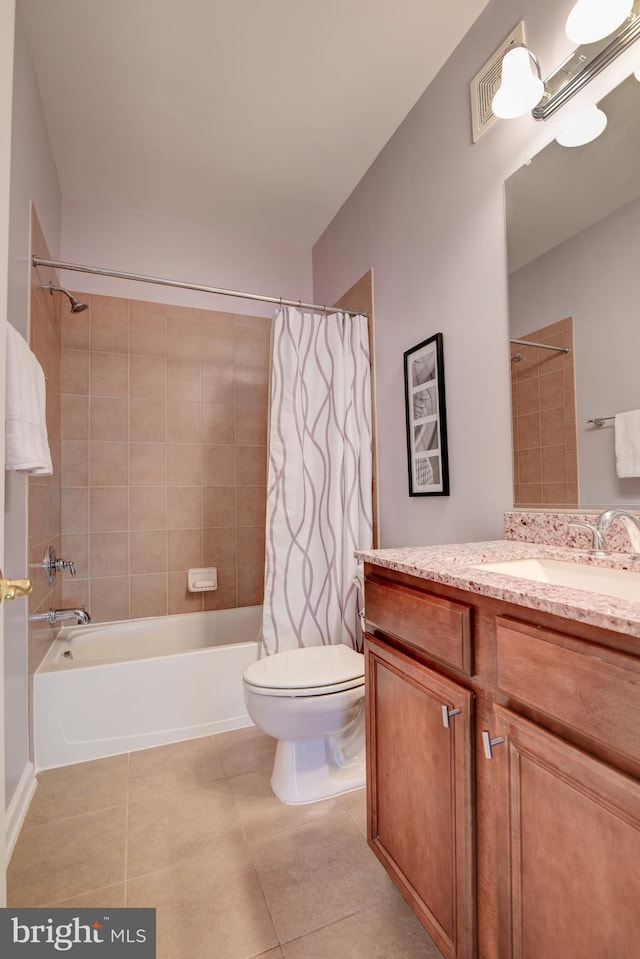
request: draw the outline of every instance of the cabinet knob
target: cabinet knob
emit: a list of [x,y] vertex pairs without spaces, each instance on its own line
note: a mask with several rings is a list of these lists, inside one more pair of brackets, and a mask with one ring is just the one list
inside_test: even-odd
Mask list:
[[461,713],[461,708],[451,708],[445,704],[441,705],[442,716],[442,720],[444,728],[450,728],[450,718]]
[[504,737],[497,737],[492,739],[490,733],[487,731],[482,731],[482,738],[485,757],[489,760],[493,758],[493,747],[505,742]]

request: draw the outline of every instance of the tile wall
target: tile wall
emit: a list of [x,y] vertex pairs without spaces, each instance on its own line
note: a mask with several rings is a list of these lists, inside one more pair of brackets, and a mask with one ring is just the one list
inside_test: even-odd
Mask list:
[[[43,369],[46,377],[46,422],[53,469],[52,476],[28,476],[28,550],[29,574],[33,583],[33,589],[28,599],[28,615],[45,612],[61,605],[61,586],[59,577],[53,585],[48,585],[44,571],[41,567],[49,544],[60,554],[61,547],[61,415],[60,392],[61,310],[66,299],[60,294],[53,296],[43,286],[42,277],[32,269],[29,344]],[[35,622],[29,620],[28,658],[29,674],[34,672],[48,649],[54,634],[48,622]],[[33,247],[46,259],[49,255],[36,215],[32,211],[32,229]]]
[[[65,605],[85,604],[95,622],[258,604],[262,602],[266,487],[268,319],[93,295],[80,297],[90,306],[83,314],[62,314],[61,394],[62,554],[76,563],[78,579],[65,578],[62,592]],[[204,594],[190,594],[185,587],[188,567],[217,566],[218,591]]]
[[578,504],[577,447],[573,345],[573,317],[525,334],[518,338],[550,345],[569,346],[572,350],[566,354],[511,343],[511,355],[521,353],[521,362],[511,361],[512,391],[512,419],[514,462],[514,506],[521,506]]

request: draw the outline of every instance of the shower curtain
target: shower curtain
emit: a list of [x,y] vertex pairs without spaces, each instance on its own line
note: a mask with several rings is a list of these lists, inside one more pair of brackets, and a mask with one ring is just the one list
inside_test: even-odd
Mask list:
[[263,640],[265,654],[306,646],[343,643],[359,650],[363,642],[358,622],[359,589],[355,580],[357,567],[354,550],[372,548],[372,447],[370,365],[367,318],[342,313],[323,315],[283,306],[273,321],[267,493],[266,552]]

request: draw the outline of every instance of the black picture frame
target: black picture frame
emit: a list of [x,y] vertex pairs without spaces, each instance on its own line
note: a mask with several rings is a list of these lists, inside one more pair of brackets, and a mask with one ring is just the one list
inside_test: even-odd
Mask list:
[[409,496],[449,495],[449,479],[446,414],[443,346],[443,333],[437,333],[404,352],[405,397],[409,488]]

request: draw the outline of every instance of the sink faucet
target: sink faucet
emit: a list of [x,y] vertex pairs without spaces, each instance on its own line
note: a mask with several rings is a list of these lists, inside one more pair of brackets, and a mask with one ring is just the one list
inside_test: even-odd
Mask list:
[[592,534],[592,543],[589,555],[597,557],[603,557],[607,555],[609,551],[605,548],[604,535],[603,537],[604,530],[599,527],[599,525],[595,525],[579,520],[572,520],[567,525],[586,529]]
[[90,616],[83,607],[77,608],[59,609],[51,608],[47,613],[35,614],[30,617],[32,621],[39,621],[46,620],[52,625],[58,622],[62,622],[73,618],[78,623],[87,625],[90,621]]
[[615,507],[606,510],[599,516],[596,522],[596,527],[602,536],[609,528],[614,520],[618,518],[622,521],[632,549],[633,555],[640,556],[640,518],[629,510]]

